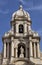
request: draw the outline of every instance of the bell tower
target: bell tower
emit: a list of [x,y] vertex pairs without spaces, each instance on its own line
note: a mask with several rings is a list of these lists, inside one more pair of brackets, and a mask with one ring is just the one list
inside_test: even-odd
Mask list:
[[[29,52],[30,54],[29,49],[30,51],[29,46],[29,38],[28,33],[29,35],[28,31],[31,31],[31,21],[29,13],[28,14],[25,10],[24,12],[22,5],[20,5],[19,10],[14,13],[13,13],[11,22],[11,26],[14,32],[13,31],[14,35],[14,40],[15,38],[14,43],[14,48],[15,46],[14,52],[15,56],[13,57],[16,57],[22,61],[21,59],[24,59],[25,60],[30,58]],[[15,45],[15,43],[16,43],[16,44]],[[28,52],[28,53],[27,54],[27,52]]]
[[3,61],[2,65],[8,65],[6,64],[11,65],[34,65],[36,63],[35,60],[36,58],[36,61],[40,60],[40,50],[39,45],[40,47],[39,41],[40,43],[40,38],[37,32],[34,32],[31,28],[32,21],[31,20],[29,13],[22,9],[24,8],[20,5],[19,10],[13,13],[11,21],[11,30],[10,30],[6,33],[5,34],[2,39],[3,41],[4,48],[3,46],[4,50],[3,55]]

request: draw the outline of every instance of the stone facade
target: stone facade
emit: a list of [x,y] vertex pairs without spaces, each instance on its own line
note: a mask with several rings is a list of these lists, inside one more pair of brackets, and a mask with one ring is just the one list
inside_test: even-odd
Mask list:
[[[14,13],[13,12],[12,19],[11,19],[11,30],[10,30],[7,33],[5,33],[5,35],[3,36],[2,41],[3,41],[3,52],[2,52],[2,58],[0,57],[1,58],[1,61],[0,61],[1,63],[0,63],[1,65],[42,65],[42,57],[41,56],[42,56],[42,53],[40,52],[40,37],[37,32],[34,31],[31,29],[31,24],[32,24],[32,22],[29,13],[24,10],[23,9],[21,5],[20,6],[19,10]],[[2,62],[1,62],[2,61]]]

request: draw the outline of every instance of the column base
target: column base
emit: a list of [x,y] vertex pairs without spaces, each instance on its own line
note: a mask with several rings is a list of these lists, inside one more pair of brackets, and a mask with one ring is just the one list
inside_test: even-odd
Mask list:
[[7,65],[8,63],[8,59],[7,58],[3,58],[3,60],[2,65]]
[[30,60],[33,60],[33,57],[31,55]]
[[8,64],[13,64],[14,62],[14,57],[11,57],[10,63]]

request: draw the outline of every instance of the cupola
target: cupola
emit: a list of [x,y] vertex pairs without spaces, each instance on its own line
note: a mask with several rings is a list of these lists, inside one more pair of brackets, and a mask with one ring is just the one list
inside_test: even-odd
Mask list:
[[24,10],[23,9],[22,5],[20,5],[19,10],[18,10],[12,14],[12,18],[11,21],[18,20],[26,20],[31,21],[30,14]]

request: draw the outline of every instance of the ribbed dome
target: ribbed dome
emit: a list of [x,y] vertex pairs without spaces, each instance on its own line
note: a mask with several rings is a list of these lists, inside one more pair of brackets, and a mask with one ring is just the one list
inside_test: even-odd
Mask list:
[[12,21],[15,19],[24,18],[29,19],[27,20],[31,21],[29,13],[24,10],[23,9],[22,5],[20,5],[19,10],[13,13],[12,17]]

